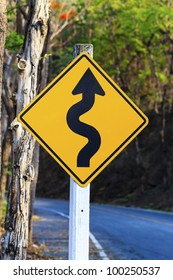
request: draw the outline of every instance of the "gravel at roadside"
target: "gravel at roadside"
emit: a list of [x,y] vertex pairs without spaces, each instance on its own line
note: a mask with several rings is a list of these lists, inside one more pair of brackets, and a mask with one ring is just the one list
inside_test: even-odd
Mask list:
[[[34,219],[33,226],[33,240],[34,246],[33,248],[36,253],[32,254],[30,252],[27,259],[45,259],[64,260],[68,260],[68,228],[69,220],[61,216],[51,212],[45,213],[44,211],[44,216],[42,210],[36,210],[35,214],[37,218]],[[100,258],[97,250],[92,242],[90,240],[89,253],[89,260],[99,260]]]

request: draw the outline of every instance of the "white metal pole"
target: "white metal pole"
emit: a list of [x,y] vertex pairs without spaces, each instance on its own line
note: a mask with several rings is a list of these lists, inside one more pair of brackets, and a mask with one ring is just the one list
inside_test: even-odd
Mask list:
[[[68,255],[69,260],[89,260],[89,209],[90,201],[89,203],[90,197],[90,185],[85,187],[81,187],[70,177],[70,202],[69,225],[69,257]],[[82,52],[87,52],[93,58],[93,46],[90,44],[76,44],[74,47],[74,58]]]
[[70,208],[69,231],[69,259],[72,260],[88,260],[89,256],[89,205],[90,189],[90,185],[87,185],[89,186],[83,188],[79,186],[78,185],[71,177],[70,179]]

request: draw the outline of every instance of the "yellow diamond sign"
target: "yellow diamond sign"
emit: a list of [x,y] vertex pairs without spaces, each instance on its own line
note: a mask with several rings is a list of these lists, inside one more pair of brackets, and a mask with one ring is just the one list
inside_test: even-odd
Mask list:
[[139,133],[148,124],[148,119],[143,113],[88,54],[83,53],[74,60],[19,114],[18,119],[23,125],[37,140],[47,151],[73,178],[80,186],[84,186],[91,182]]

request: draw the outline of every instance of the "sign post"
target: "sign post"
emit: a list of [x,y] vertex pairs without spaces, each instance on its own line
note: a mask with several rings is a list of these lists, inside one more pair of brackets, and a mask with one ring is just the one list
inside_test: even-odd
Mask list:
[[18,120],[37,140],[45,149],[66,171],[70,176],[70,206],[69,259],[74,260],[87,260],[89,248],[89,206],[90,188],[89,184],[148,124],[148,119],[145,115],[97,63],[93,58],[93,45],[76,44],[74,48],[74,60],[21,112],[18,116]]
[[84,188],[80,187],[70,176],[70,203],[69,226],[69,255],[68,259],[71,260],[88,260],[89,256],[89,208],[90,202],[89,204],[90,194],[90,184]]
[[[70,203],[69,226],[69,260],[89,260],[89,212],[90,206],[89,208],[90,202],[90,183],[84,188],[80,187],[70,176]],[[90,44],[76,44],[74,47],[74,53],[73,55],[75,59],[79,54],[83,52],[87,52],[93,58],[93,46]]]

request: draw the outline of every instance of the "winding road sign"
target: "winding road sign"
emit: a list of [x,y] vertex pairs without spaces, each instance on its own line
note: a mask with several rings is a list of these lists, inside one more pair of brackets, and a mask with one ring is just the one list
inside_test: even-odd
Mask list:
[[148,119],[143,113],[87,53],[82,53],[67,66],[38,96],[19,114],[18,119],[22,124],[37,140],[47,151],[73,178],[80,186],[85,186],[95,178],[145,127],[148,123]]

